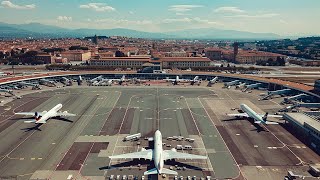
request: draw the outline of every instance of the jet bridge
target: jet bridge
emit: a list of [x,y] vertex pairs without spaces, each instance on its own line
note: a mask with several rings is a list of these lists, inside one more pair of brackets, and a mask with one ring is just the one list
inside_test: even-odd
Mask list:
[[39,83],[43,85],[45,85],[51,87],[52,87],[56,86],[54,82],[54,81],[49,80],[45,79],[39,79]]
[[12,90],[4,89],[0,89],[0,92],[4,92],[9,94],[14,95]]
[[263,84],[261,83],[256,83],[254,84],[246,85],[244,90],[242,91],[245,92],[250,89],[258,88],[263,86]]
[[293,96],[289,97],[285,97],[283,101],[281,102],[284,103],[288,103],[286,104],[292,103],[290,104],[295,103],[292,101],[297,101],[301,100],[305,98],[308,98],[309,96],[309,95],[302,93],[304,94],[300,94]]
[[295,105],[297,106],[295,107],[299,107],[314,108],[320,108],[320,103],[299,103]]
[[41,89],[40,85],[38,84],[29,83],[25,82],[18,82],[19,85],[23,87],[26,87],[31,86],[33,90],[40,89]]
[[229,88],[232,86],[239,84],[241,82],[239,80],[235,80],[233,81],[224,83],[224,87]]
[[281,89],[283,90],[272,91],[268,91],[267,95],[261,98],[260,100],[266,100],[270,98],[275,95],[287,95],[293,92],[292,91],[291,89]]

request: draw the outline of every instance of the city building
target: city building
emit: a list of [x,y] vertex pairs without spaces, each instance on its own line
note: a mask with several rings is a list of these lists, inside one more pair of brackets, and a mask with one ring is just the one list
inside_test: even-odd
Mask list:
[[310,60],[294,59],[289,59],[288,61],[290,62],[288,63],[300,65],[303,66],[320,66],[320,60]]
[[90,61],[90,65],[97,66],[105,66],[117,68],[117,67],[124,68],[142,68],[145,63],[150,63],[160,65],[164,68],[182,68],[203,67],[207,67],[211,66],[211,60],[205,57],[179,57],[181,58],[173,57],[165,57],[159,58],[154,60],[147,56],[146,57],[142,56],[143,57],[140,56],[136,57],[121,57],[103,58],[91,59]]
[[239,50],[239,43],[237,42],[236,41],[233,45],[233,49],[234,47],[233,52],[233,60],[235,63]]
[[94,56],[98,56],[100,58],[104,58],[115,57],[115,53],[110,51],[106,52],[100,52]]
[[258,62],[261,62],[270,60],[275,61],[278,59],[276,58],[284,58],[285,60],[286,56],[284,55],[274,53],[259,51],[239,51],[236,56],[235,61],[236,62],[242,64],[254,64]]
[[54,57],[51,63],[54,64],[64,64],[69,63],[68,59],[66,58],[58,57]]
[[165,54],[165,57],[188,57],[189,56],[187,52],[183,51],[174,51],[170,52],[166,52]]
[[51,64],[53,62],[54,58],[51,54],[39,54],[35,56],[35,60],[38,61],[43,61],[45,65],[46,64]]
[[65,52],[61,52],[61,57],[64,58],[68,59],[68,61],[86,61],[90,59],[91,57],[91,52],[77,51],[67,51]]
[[150,62],[150,58],[148,57],[112,57],[108,58],[90,59],[90,65],[97,66],[107,66],[113,68],[142,68],[142,67],[144,63],[148,63]]
[[205,52],[205,56],[211,60],[221,60],[222,58],[222,51],[219,49],[214,49],[210,48],[212,49],[206,49]]
[[206,57],[193,57],[175,58],[164,57],[159,59],[162,63],[162,67],[166,69],[167,68],[183,68],[200,67],[209,67],[211,64],[211,60]]

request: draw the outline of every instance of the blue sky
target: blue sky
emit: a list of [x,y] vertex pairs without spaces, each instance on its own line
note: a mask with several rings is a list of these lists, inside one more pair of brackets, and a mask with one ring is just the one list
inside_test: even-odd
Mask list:
[[154,32],[174,31],[179,30],[197,28],[212,28],[229,29],[256,32],[271,32],[283,35],[313,35],[320,34],[320,23],[318,23],[320,16],[320,0],[218,0],[0,0],[0,22],[19,24],[23,23],[36,22],[68,28],[96,28],[100,29],[109,28],[126,28]]

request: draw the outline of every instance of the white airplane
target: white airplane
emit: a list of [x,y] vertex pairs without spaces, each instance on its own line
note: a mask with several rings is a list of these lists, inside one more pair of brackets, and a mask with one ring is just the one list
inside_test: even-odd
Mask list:
[[265,125],[272,124],[280,124],[276,122],[267,121],[267,117],[276,117],[280,118],[283,116],[277,115],[268,115],[268,111],[264,116],[263,114],[259,114],[254,111],[249,107],[245,104],[241,104],[240,107],[240,108],[243,112],[244,113],[232,114],[227,114],[228,116],[237,117],[243,117],[250,118],[254,119],[254,123],[261,124],[267,124]]
[[120,79],[107,79],[110,80],[113,82],[118,82],[120,86],[123,82],[129,81],[128,80],[128,78],[127,80],[124,74]]
[[205,156],[196,155],[185,153],[176,152],[176,149],[174,148],[170,150],[163,150],[162,146],[162,137],[161,133],[158,129],[155,133],[154,138],[154,149],[149,149],[147,150],[143,148],[142,151],[138,152],[112,156],[109,156],[110,159],[144,159],[153,160],[154,162],[155,168],[149,170],[145,172],[144,171],[144,175],[159,174],[159,175],[164,174],[168,174],[177,175],[177,172],[164,168],[163,169],[164,162],[165,160],[176,159],[207,159],[207,157]]
[[113,80],[111,79],[102,79],[99,83],[99,85],[104,86],[111,86],[113,82]]
[[103,76],[101,75],[99,76],[94,78],[88,81],[91,83],[102,80],[103,78]]
[[46,123],[48,119],[55,117],[64,116],[77,116],[74,114],[69,113],[66,111],[63,112],[59,111],[62,107],[62,104],[59,104],[57,105],[48,111],[38,112],[19,112],[14,114],[19,115],[33,116],[36,118],[33,120],[23,121],[26,123],[31,123],[42,124]]
[[72,85],[72,81],[69,79],[65,77],[62,77],[62,83],[63,83],[68,86],[71,86]]
[[214,78],[209,81],[211,84],[215,84],[218,80],[218,77],[216,77]]
[[195,78],[191,80],[190,81],[191,85],[193,85],[197,83],[201,84],[199,83],[201,83],[201,79],[199,79],[199,76],[195,76]]
[[166,82],[170,82],[175,85],[177,85],[180,81],[180,83],[189,82],[192,80],[188,79],[180,79],[179,76],[175,76],[177,77],[175,79],[171,79],[167,77],[168,78],[162,80],[165,80]]

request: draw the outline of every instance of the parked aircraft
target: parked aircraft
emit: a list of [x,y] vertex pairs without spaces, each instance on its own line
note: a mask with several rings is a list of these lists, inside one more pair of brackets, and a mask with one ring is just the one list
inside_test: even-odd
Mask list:
[[190,81],[191,85],[193,85],[197,83],[200,84],[201,83],[201,79],[199,79],[199,76],[195,76],[195,78],[191,80]]
[[54,81],[49,80],[45,79],[40,79],[39,82],[40,84],[50,86],[56,86]]
[[72,86],[72,80],[69,79],[65,77],[62,77],[62,83],[66,85],[67,86]]
[[244,113],[232,114],[227,114],[228,116],[237,117],[243,117],[250,118],[254,119],[254,123],[261,124],[267,124],[265,125],[272,124],[279,124],[276,122],[267,121],[267,117],[276,117],[280,118],[283,116],[277,115],[268,115],[268,111],[264,116],[263,114],[259,114],[254,111],[248,106],[246,104],[242,104],[241,103],[240,108],[243,112]]
[[165,80],[167,82],[171,82],[173,85],[177,85],[179,83],[184,83],[191,82],[195,80],[198,80],[199,77],[196,76],[193,80],[189,79],[180,79],[179,76],[175,76],[177,77],[174,79],[167,78],[162,80]]
[[118,82],[120,86],[123,82],[129,81],[128,80],[128,78],[127,80],[124,74],[120,79],[107,79],[110,80],[113,82]]
[[113,82],[113,80],[111,79],[102,79],[101,82],[100,80],[98,85],[103,86],[111,86]]
[[88,81],[91,83],[102,80],[103,78],[103,76],[101,75],[97,77],[90,80]]
[[209,81],[211,84],[215,84],[218,80],[218,77],[216,77],[214,78]]
[[142,151],[138,152],[112,156],[109,156],[110,159],[124,159],[128,158],[133,159],[144,159],[153,160],[154,162],[155,168],[149,170],[145,172],[144,171],[144,175],[159,174],[159,175],[164,174],[168,174],[177,175],[177,172],[164,168],[163,169],[164,161],[172,159],[207,159],[207,157],[205,156],[196,155],[185,153],[176,152],[176,149],[174,148],[170,150],[163,150],[162,137],[161,133],[158,129],[155,133],[154,138],[154,149],[142,149]]
[[41,89],[40,85],[38,84],[29,83],[25,82],[18,82],[19,86],[22,88],[24,88],[30,86],[33,88],[31,89]]
[[76,116],[75,114],[69,113],[66,111],[62,111],[64,112],[58,111],[62,108],[62,104],[59,104],[57,105],[48,111],[38,112],[19,112],[14,114],[19,115],[34,116],[35,118],[36,119],[25,121],[23,122],[27,123],[31,123],[42,124],[46,123],[48,119],[55,117],[66,116],[66,117],[71,116]]

